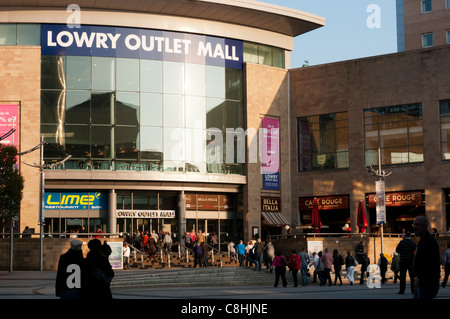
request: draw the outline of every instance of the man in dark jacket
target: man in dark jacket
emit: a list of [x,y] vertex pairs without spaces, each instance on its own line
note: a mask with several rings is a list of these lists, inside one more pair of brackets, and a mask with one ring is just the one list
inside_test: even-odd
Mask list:
[[258,270],[261,271],[262,267],[263,256],[264,250],[264,246],[259,237],[253,248],[254,250],[254,254],[255,266],[254,270],[256,271],[258,266]]
[[400,255],[400,288],[398,294],[404,294],[406,286],[406,277],[407,271],[409,274],[410,281],[411,287],[411,293],[415,292],[414,291],[414,280],[413,263],[414,255],[416,248],[416,243],[410,238],[411,234],[408,230],[405,234],[404,239],[400,241],[396,248],[396,252]]
[[81,299],[81,289],[84,282],[84,278],[83,274],[85,267],[85,261],[82,252],[82,241],[75,239],[70,242],[70,249],[65,253],[60,256],[57,271],[55,290],[56,296],[62,299]]
[[437,294],[439,289],[440,273],[440,257],[439,246],[435,238],[428,232],[428,219],[424,216],[417,216],[414,221],[414,228],[415,234],[421,238],[417,246],[417,250],[414,258],[414,262],[413,266],[415,277],[414,283],[415,287],[414,296],[415,299],[433,299]]

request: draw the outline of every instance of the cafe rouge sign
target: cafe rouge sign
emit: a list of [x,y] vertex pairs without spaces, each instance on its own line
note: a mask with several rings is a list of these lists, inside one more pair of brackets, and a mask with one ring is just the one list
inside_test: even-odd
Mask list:
[[[411,191],[409,192],[393,192],[385,194],[385,202],[387,207],[409,206],[422,205],[422,191]],[[368,194],[368,208],[376,208],[376,194]]]
[[[326,210],[345,209],[349,209],[349,195],[338,195],[336,196],[330,196],[316,197],[318,200],[318,206],[319,210]],[[314,197],[310,197],[306,198],[300,198],[299,201],[301,211],[308,211],[312,210],[313,206]]]

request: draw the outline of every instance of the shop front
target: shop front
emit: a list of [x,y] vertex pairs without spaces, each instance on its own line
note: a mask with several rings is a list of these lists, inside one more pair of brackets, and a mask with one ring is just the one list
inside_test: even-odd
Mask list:
[[326,232],[337,233],[343,233],[343,226],[348,223],[348,219],[350,218],[349,195],[333,195],[333,196],[299,197],[299,204],[301,227],[306,232],[312,231],[312,211],[314,198],[318,198],[318,207],[323,229],[326,229]]
[[[281,197],[261,197],[261,236],[263,240],[271,236],[276,236],[282,234],[283,230],[286,226],[290,226],[290,223],[282,213],[281,201]],[[255,233],[259,233],[259,229],[253,232],[253,236],[255,236]]]
[[[413,191],[385,192],[386,216],[386,222],[383,231],[387,233],[401,233],[405,231],[409,231],[413,232],[413,228],[412,224],[416,216],[425,216],[425,195],[423,190],[417,190]],[[371,225],[377,225],[376,216],[376,195],[374,194],[367,194],[366,199],[368,203],[368,213]],[[378,227],[372,227],[372,232],[378,232]]]

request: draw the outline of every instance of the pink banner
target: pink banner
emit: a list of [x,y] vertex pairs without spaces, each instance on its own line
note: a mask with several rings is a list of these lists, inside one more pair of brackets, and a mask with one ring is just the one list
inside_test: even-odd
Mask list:
[[279,172],[279,119],[263,118],[262,121],[263,136],[262,151],[262,164],[264,173],[275,173]]
[[0,136],[3,136],[8,133],[11,129],[15,128],[17,130],[8,136],[3,138],[0,143],[6,146],[15,146],[18,150],[19,140],[19,131],[18,133],[19,125],[18,118],[19,107],[18,105],[4,104],[0,104]]

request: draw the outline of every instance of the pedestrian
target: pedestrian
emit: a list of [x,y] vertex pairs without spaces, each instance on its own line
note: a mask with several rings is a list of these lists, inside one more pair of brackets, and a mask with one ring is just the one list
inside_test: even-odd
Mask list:
[[123,268],[126,269],[130,269],[129,259],[130,257],[130,248],[128,243],[126,242],[124,242],[123,252],[124,262]]
[[85,260],[82,251],[82,242],[76,238],[70,241],[70,247],[68,251],[61,255],[59,259],[57,270],[55,286],[55,295],[61,299],[81,299],[81,290],[84,285],[85,275]]
[[263,258],[264,246],[262,242],[261,243],[261,238],[258,238],[253,248],[254,254],[255,267],[254,270],[255,272],[258,268],[258,271],[261,271],[262,267]]
[[192,229],[190,233],[191,238],[191,242],[193,246],[196,241],[196,237],[197,237],[194,231],[194,229]]
[[378,265],[380,269],[381,282],[383,285],[386,281],[386,274],[388,267],[389,262],[388,261],[386,257],[385,257],[383,253],[380,253],[380,255],[378,261]]
[[[99,227],[96,228],[98,229],[94,232],[97,234],[102,234],[103,232],[101,228]],[[96,235],[92,237],[99,239],[97,238],[101,238],[101,237],[100,235]]]
[[198,267],[197,266],[197,264],[200,268],[203,262],[202,253],[202,247],[201,247],[199,242],[197,241],[196,241],[193,248],[194,252],[194,268]]
[[361,240],[355,247],[355,256],[358,263],[361,264],[363,259],[364,253],[364,244]]
[[247,243],[246,250],[246,267],[252,266],[253,262],[253,245],[252,241],[250,241]]
[[288,263],[285,257],[281,252],[277,250],[275,253],[275,255],[274,259],[272,263],[272,266],[275,270],[275,280],[274,287],[277,287],[280,278],[280,276],[282,281],[283,287],[287,287],[286,272],[286,267]]
[[393,255],[391,267],[391,270],[394,274],[394,278],[393,283],[395,284],[397,283],[397,279],[400,279],[399,273],[400,269],[400,258],[397,252],[394,252]]
[[[149,238],[148,243],[149,241],[148,248],[149,259],[153,259],[153,262],[156,262],[157,244],[157,239],[155,239],[155,237],[151,235]],[[156,236],[156,233],[155,234]]]
[[328,280],[328,286],[330,286],[332,285],[331,274],[331,270],[333,263],[333,256],[329,253],[328,248],[325,248],[325,252],[322,257],[323,264],[324,270],[324,274],[323,272],[324,278],[324,284],[325,286]]
[[145,252],[148,251],[149,240],[149,236],[148,231],[145,231],[142,237],[141,238],[142,243],[141,245],[143,249]]
[[[312,256],[309,267],[310,266],[315,266],[319,257],[317,255],[315,251],[314,253],[313,251]],[[314,283],[317,282],[317,278],[318,274],[316,270],[316,267],[314,267],[313,278],[312,282]]]
[[111,282],[114,276],[114,272],[108,258],[111,253],[111,249],[105,241],[102,245],[99,239],[91,239],[88,244],[89,251],[86,257],[86,271],[87,275],[86,280],[86,289],[83,288],[82,295],[89,300],[112,299],[112,295],[110,287]]
[[302,286],[307,286],[308,282],[307,276],[309,268],[310,259],[308,253],[306,252],[306,248],[303,248],[299,255],[301,262],[301,268],[302,282]]
[[26,226],[22,233],[22,238],[31,238],[31,231],[29,227],[30,226]]
[[208,265],[208,249],[205,243],[206,242],[201,242],[200,245],[202,249],[202,264],[205,269]]
[[192,249],[192,244],[191,237],[187,231],[186,231],[182,238],[185,240],[185,247],[189,249]]
[[289,268],[291,272],[293,277],[294,287],[297,287],[298,285],[298,272],[301,267],[301,261],[299,255],[298,255],[296,250],[292,250],[289,262]]
[[140,230],[136,230],[136,231],[133,237],[133,243],[135,248],[139,250],[141,249],[141,235]]
[[333,263],[335,274],[334,286],[335,285],[336,285],[338,278],[340,283],[339,285],[342,285],[341,270],[344,263],[343,257],[340,255],[337,249],[334,249],[333,254]]
[[447,242],[447,249],[445,250],[442,262],[442,266],[444,267],[444,273],[445,273],[443,281],[441,286],[443,287],[441,288],[445,288],[447,283],[450,272],[450,242]]
[[[209,241],[211,246],[216,250],[219,250],[219,239],[216,233],[216,232],[213,231],[209,237]],[[214,253],[214,250],[213,251]]]
[[350,251],[347,252],[347,256],[345,259],[346,272],[346,276],[348,280],[350,285],[353,285],[354,283],[354,279],[353,275],[356,262],[354,257],[352,256]]
[[233,261],[236,263],[238,262],[236,255],[236,246],[234,242],[232,241],[230,241],[227,245],[228,250],[230,257],[230,262]]
[[275,253],[275,249],[272,243],[270,237],[266,242],[264,250],[265,260],[266,272],[273,271],[271,270],[271,266]]
[[238,255],[239,265],[241,267],[245,266],[244,265],[246,252],[246,248],[241,239],[238,245],[237,244],[236,251]]
[[172,239],[169,232],[165,232],[165,234],[163,238],[163,242],[164,248],[168,251],[166,252],[170,253],[172,246]]
[[428,230],[429,224],[428,219],[424,216],[415,217],[414,224],[413,224],[415,235],[420,237],[420,241],[417,245],[417,249],[414,257],[413,268],[415,277],[414,282],[414,299],[432,299],[438,294],[441,268],[439,248],[439,246],[434,236],[432,236]]
[[364,284],[364,275],[365,277],[365,274],[368,279],[370,274],[368,272],[370,261],[366,252],[364,252],[362,260],[361,267],[360,271],[361,271],[360,279],[360,283],[361,285]]
[[317,274],[319,281],[320,286],[324,286],[325,284],[324,268],[323,261],[323,253],[324,252],[320,251],[319,252],[317,255],[318,257],[316,261],[315,267],[315,271]]
[[196,241],[197,239],[200,244],[203,242],[204,244],[205,240],[205,237],[201,229],[199,229],[199,231],[196,235]]
[[150,236],[151,237],[154,239],[155,244],[157,244],[157,243],[159,239],[159,237],[155,230],[152,230],[152,232]]
[[408,271],[410,281],[411,289],[411,293],[415,292],[414,291],[414,282],[413,261],[416,248],[416,244],[411,238],[411,233],[408,231],[406,231],[403,239],[399,243],[396,248],[396,252],[400,255],[400,285],[398,294],[404,294],[406,287],[406,275]]

